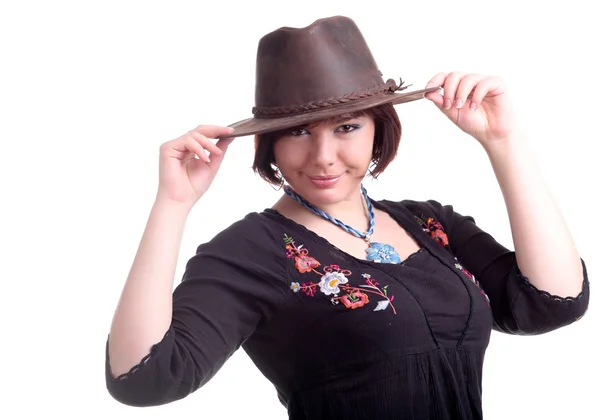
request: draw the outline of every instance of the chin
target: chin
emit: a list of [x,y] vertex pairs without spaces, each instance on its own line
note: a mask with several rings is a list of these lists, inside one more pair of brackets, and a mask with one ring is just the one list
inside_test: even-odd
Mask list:
[[344,175],[335,185],[327,187],[322,187],[316,186],[309,180],[303,179],[299,183],[297,179],[294,183],[289,183],[290,185],[299,195],[312,204],[316,206],[328,206],[333,205],[345,200],[354,193],[360,186],[360,181],[354,182],[348,182],[349,180]]
[[318,207],[321,206],[329,206],[334,205],[344,200],[348,196],[348,192],[342,192],[339,188],[329,189],[325,190],[312,188],[312,189],[300,194],[303,198],[312,204]]

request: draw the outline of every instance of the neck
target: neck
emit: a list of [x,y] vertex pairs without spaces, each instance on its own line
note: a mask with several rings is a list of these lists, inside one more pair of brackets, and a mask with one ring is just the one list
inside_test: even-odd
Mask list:
[[[313,203],[305,199],[307,201],[315,207],[346,224],[362,232],[366,232],[369,226],[369,219],[360,185],[352,194],[340,201],[334,204],[329,204]],[[294,214],[302,215],[306,217],[315,217],[321,219],[321,217],[305,207],[293,198],[285,194],[281,201],[289,210],[293,210]]]

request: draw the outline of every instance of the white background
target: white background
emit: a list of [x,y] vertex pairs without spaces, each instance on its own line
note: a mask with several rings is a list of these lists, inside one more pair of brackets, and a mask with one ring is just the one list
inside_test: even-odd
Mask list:
[[[598,312],[594,287],[599,273],[598,202],[599,38],[594,2],[580,0],[535,2],[485,1],[318,1],[254,1],[242,2],[56,1],[2,1],[0,8],[0,213],[0,305],[2,328],[2,418],[22,419],[37,415],[85,418],[163,419],[168,418],[216,418],[285,419],[286,413],[277,400],[274,388],[261,376],[243,351],[237,352],[209,384],[185,400],[161,407],[141,409],[123,406],[110,398],[104,384],[104,346],[114,309],[138,245],[156,191],[159,145],[202,123],[226,125],[249,116],[253,102],[254,63],[258,38],[280,26],[305,26],[322,17],[340,14],[353,18],[361,28],[384,75],[421,87],[437,72],[458,70],[500,75],[510,88],[517,112],[535,156],[588,265],[593,292],[589,314],[570,327],[538,337],[513,337],[494,333],[484,366],[484,411],[487,419],[599,419]],[[375,199],[436,199],[474,217],[480,226],[508,247],[513,247],[504,204],[487,157],[478,144],[452,125],[430,102],[424,100],[397,107],[405,129],[398,158],[378,181],[365,184]],[[214,185],[189,216],[175,280],[180,280],[185,263],[199,245],[247,213],[269,207],[280,195],[250,171],[254,151],[251,136],[234,141]]]

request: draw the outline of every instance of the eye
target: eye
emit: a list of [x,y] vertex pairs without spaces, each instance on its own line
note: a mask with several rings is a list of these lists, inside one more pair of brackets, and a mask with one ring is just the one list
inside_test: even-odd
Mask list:
[[349,133],[356,130],[360,128],[360,125],[356,124],[345,124],[338,127],[339,128],[335,131],[340,131],[343,133]]
[[288,134],[289,136],[293,136],[295,137],[303,135],[308,133],[307,132],[306,129],[302,128],[297,128],[289,131]]

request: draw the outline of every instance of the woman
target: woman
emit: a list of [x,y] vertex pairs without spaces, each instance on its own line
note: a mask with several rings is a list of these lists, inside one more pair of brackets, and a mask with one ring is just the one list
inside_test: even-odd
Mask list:
[[[540,334],[571,324],[585,313],[590,295],[587,274],[563,220],[523,148],[513,122],[505,86],[498,78],[473,74],[441,73],[433,77],[426,88],[410,92],[390,79],[385,83],[357,26],[348,18],[321,19],[304,29],[281,28],[261,38],[258,49],[255,117],[226,127],[201,126],[161,146],[159,189],[143,237],[116,311],[107,344],[106,379],[110,395],[125,404],[141,406],[164,404],[184,397],[204,385],[241,345],[275,388],[291,419],[399,418],[406,419],[481,419],[481,375],[484,355],[492,329],[511,334]],[[395,157],[402,129],[393,105],[424,97],[431,101],[461,129],[477,140],[488,154],[506,202],[516,251],[509,251],[477,227],[473,219],[435,201],[372,201],[361,183],[365,175],[378,176]],[[209,187],[233,137],[256,134],[255,171],[272,184],[282,185],[285,193],[272,208],[250,214],[198,248],[197,254],[188,261],[183,281],[172,294],[176,259],[187,215]],[[221,138],[215,145],[208,139]]]

